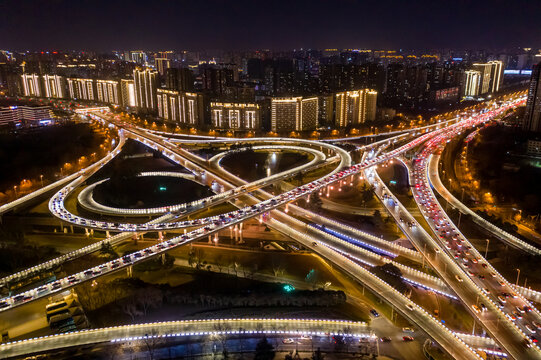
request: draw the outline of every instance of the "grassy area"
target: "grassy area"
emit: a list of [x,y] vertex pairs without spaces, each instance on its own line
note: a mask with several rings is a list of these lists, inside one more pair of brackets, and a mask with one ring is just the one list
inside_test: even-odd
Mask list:
[[[287,151],[279,152],[247,150],[230,154],[224,157],[221,164],[227,171],[249,182],[255,181],[269,175],[288,170],[304,164],[312,160],[314,156],[310,154]],[[272,153],[277,155],[270,155]]]
[[116,181],[110,180],[96,186],[93,192],[93,196],[96,201],[101,204],[112,207],[138,209],[174,205],[189,202],[210,196],[214,193],[208,187],[187,179],[173,177],[157,176],[150,177],[134,177],[126,181]]

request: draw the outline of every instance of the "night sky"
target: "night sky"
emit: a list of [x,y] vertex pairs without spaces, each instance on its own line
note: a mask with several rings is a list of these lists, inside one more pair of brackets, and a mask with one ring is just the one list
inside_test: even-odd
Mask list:
[[476,1],[454,0],[443,1],[411,0],[378,1],[342,0],[273,0],[266,1],[250,0],[93,0],[0,0],[0,49],[45,50],[87,49],[92,50],[131,49],[157,50],[162,49],[247,49],[342,48],[405,49],[416,48],[482,48],[541,47],[541,0]]

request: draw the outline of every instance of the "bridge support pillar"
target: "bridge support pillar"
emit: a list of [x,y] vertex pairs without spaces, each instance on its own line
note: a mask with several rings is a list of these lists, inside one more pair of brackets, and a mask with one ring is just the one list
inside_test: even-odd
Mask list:
[[133,275],[133,266],[129,266],[128,268],[127,266],[127,276],[131,278]]

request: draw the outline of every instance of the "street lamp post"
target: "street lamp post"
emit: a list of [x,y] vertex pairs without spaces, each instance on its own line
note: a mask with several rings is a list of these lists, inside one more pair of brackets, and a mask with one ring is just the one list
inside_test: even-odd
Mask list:
[[43,176],[41,173],[40,177],[41,187],[43,187]]
[[520,273],[520,269],[517,268],[516,271],[517,269],[517,273],[516,286],[518,286],[519,277]]
[[489,241],[489,239],[486,239],[486,244],[485,255],[485,259],[486,259],[488,251]]

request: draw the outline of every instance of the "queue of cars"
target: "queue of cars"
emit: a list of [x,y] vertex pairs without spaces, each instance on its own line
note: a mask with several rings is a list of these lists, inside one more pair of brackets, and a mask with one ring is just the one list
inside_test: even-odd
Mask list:
[[[450,139],[463,131],[462,127],[457,127],[429,140],[413,160],[413,168],[412,187],[415,200],[429,225],[444,249],[462,267],[464,271],[504,313],[506,317],[515,323],[524,333],[529,335],[527,342],[531,344],[538,341],[533,335],[538,331],[536,325],[530,320],[524,319],[524,314],[532,310],[527,301],[517,295],[513,290],[472,246],[453,223],[442,209],[433,192],[429,187],[427,176],[427,162],[430,155],[436,151]],[[471,305],[471,309],[480,317],[488,308],[482,301]],[[456,280],[462,283],[463,279],[456,274]],[[476,124],[466,123],[464,125],[471,126]]]

